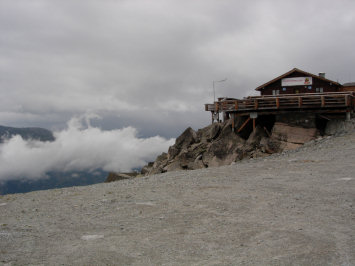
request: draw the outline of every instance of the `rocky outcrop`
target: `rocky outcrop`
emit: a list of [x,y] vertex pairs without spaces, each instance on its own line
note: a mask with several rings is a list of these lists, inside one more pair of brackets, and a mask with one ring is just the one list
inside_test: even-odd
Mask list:
[[[142,168],[140,175],[150,175],[172,171],[189,170],[226,165],[236,162],[245,158],[254,158],[267,156],[274,153],[295,149],[306,143],[318,138],[321,135],[315,126],[314,116],[310,115],[299,114],[294,116],[290,115],[286,116],[277,116],[271,131],[262,126],[257,125],[254,130],[245,137],[245,131],[242,137],[233,131],[231,119],[221,123],[214,123],[204,128],[195,131],[189,127],[177,138],[175,144],[168,148],[168,153],[163,152],[154,162],[151,162]],[[349,121],[331,121],[327,126],[325,132],[329,134],[338,134],[355,129],[355,120]],[[122,174],[110,173],[106,181],[107,182],[131,178],[137,175],[137,173]],[[237,124],[236,129],[245,121],[240,120]]]
[[288,119],[284,117],[276,119],[281,122],[275,123],[271,132],[258,125],[249,135],[246,139],[238,135],[232,128],[232,123],[230,119],[223,123],[214,123],[204,128],[195,131],[189,127],[177,138],[175,144],[169,148],[168,153],[164,153],[157,157],[156,161],[142,168],[142,175],[148,175],[172,171],[185,170],[189,170],[227,165],[245,158],[253,158],[267,156],[270,154],[297,148],[307,142],[316,138],[319,134],[311,117],[305,117],[299,116],[290,118],[290,123],[285,123]]
[[251,155],[254,150],[254,147],[259,145],[261,138],[267,134],[261,128],[255,131],[252,138],[247,141],[232,131],[232,125],[230,121],[223,123],[214,123],[204,128],[200,129],[196,132],[191,128],[186,129],[176,140],[175,144],[169,148],[168,153],[160,155],[151,167],[145,166],[143,175],[153,174],[171,171],[184,170],[190,170],[225,165],[242,159]]

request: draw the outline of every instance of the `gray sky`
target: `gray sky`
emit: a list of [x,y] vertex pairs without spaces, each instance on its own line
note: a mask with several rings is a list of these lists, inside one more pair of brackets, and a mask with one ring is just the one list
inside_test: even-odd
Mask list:
[[198,128],[209,124],[210,115],[204,111],[204,104],[213,100],[212,81],[228,77],[226,82],[217,84],[216,89],[217,96],[241,97],[252,94],[257,86],[295,67],[314,73],[326,72],[328,78],[342,82],[355,81],[354,63],[355,59],[355,1],[351,0],[307,0],[287,1],[283,0],[255,1],[223,0],[73,0],[0,0],[0,124],[12,126],[40,126],[60,130],[71,117],[89,112],[98,114],[103,118],[96,123],[105,129],[120,128],[124,126],[134,126],[142,136],[162,135],[166,137],[175,137],[188,126]]
[[[150,161],[172,144],[175,138],[189,125],[196,129],[210,124],[210,114],[204,111],[204,104],[213,101],[212,81],[227,78],[227,82],[216,84],[216,96],[241,97],[256,93],[254,88],[295,67],[314,73],[327,72],[327,78],[343,83],[355,80],[355,33],[355,0],[299,0],[295,1],[279,0],[255,0],[251,1],[231,0],[25,0],[0,0],[0,124],[10,126],[39,126],[55,130],[57,139],[54,143],[42,143],[25,141],[17,136],[0,146],[0,181],[20,177],[35,178],[43,177],[50,170],[86,170],[101,168],[110,171],[125,171]],[[91,117],[91,126],[84,123]]]

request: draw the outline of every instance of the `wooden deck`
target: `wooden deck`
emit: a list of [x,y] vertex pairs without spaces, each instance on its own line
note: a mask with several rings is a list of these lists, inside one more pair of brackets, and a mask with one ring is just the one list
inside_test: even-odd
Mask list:
[[330,112],[348,112],[355,109],[355,92],[336,92],[332,93],[325,93],[293,94],[288,94],[272,96],[261,96],[249,97],[242,99],[220,98],[213,104],[205,104],[205,111],[233,113],[237,115],[242,113],[259,112],[268,112],[277,113],[283,111],[315,111],[313,112],[320,111],[321,112],[326,110]]

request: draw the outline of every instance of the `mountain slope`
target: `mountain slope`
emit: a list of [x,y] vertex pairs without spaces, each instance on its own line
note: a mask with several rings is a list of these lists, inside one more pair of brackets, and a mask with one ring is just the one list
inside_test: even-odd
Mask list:
[[53,133],[49,130],[42,128],[35,127],[23,128],[18,128],[2,126],[0,124],[0,143],[2,143],[4,139],[10,138],[16,135],[20,135],[22,138],[27,140],[30,139],[38,140],[43,141],[54,141],[54,137]]
[[212,167],[196,170],[172,172],[117,182],[4,196],[0,197],[0,263],[7,265],[60,265],[273,265],[355,265],[354,240],[355,178],[353,169],[355,154],[355,130],[348,134],[325,138],[308,143],[296,150],[257,159],[241,161],[235,164],[216,168]]

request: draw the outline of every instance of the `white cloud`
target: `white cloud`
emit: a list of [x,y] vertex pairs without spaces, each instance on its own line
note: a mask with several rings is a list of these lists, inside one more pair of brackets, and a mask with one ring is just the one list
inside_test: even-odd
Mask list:
[[101,168],[107,171],[129,171],[133,168],[142,166],[148,162],[153,160],[162,152],[167,150],[169,146],[173,144],[174,139],[168,140],[158,136],[147,138],[141,138],[137,137],[137,130],[131,127],[116,130],[104,131],[99,128],[88,125],[83,122],[94,116],[74,118],[69,121],[67,129],[55,133],[56,140],[53,142],[28,141],[24,140],[19,136],[15,136],[4,143],[0,145],[0,180],[5,180],[22,178],[35,179],[45,177],[45,173],[49,171],[73,171],[92,170]]

